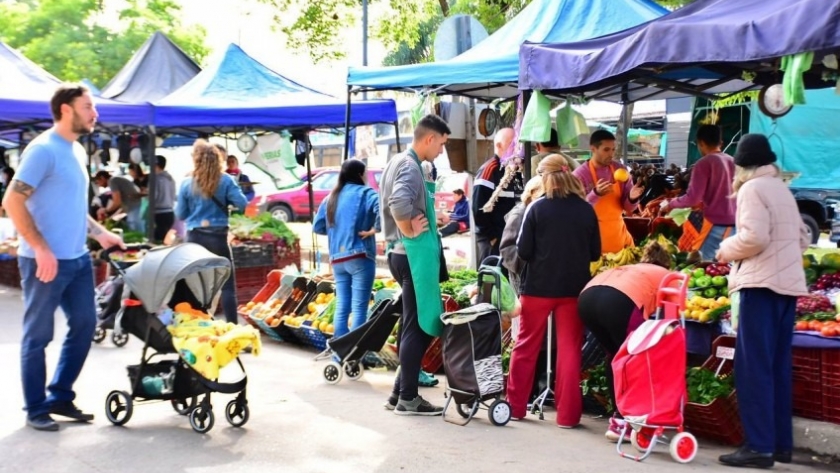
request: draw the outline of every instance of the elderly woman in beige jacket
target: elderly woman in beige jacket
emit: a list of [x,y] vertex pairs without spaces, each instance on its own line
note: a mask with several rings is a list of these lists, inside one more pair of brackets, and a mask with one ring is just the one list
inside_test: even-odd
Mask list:
[[792,446],[792,342],[796,297],[807,293],[802,257],[803,251],[808,247],[809,239],[794,198],[786,185],[780,178],[775,156],[766,137],[759,134],[748,134],[741,139],[734,158],[736,169],[733,187],[737,196],[736,235],[723,241],[717,254],[718,261],[733,262],[729,285],[739,309],[738,331],[735,355],[735,378],[740,416],[744,427],[746,442],[737,452],[719,457],[725,465],[770,468],[775,462],[790,463]]

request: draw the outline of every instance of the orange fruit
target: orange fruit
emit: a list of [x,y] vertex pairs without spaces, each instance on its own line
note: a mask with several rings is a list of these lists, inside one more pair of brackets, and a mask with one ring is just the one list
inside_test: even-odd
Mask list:
[[623,168],[620,168],[616,169],[613,176],[616,181],[622,183],[627,181],[631,177],[630,176],[627,170]]

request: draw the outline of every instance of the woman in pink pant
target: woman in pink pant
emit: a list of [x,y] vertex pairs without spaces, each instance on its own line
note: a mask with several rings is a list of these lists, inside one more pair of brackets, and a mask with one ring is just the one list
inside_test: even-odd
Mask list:
[[577,298],[590,279],[590,262],[600,259],[601,249],[598,221],[592,206],[586,202],[582,185],[572,174],[565,159],[558,155],[549,155],[540,162],[537,173],[542,177],[545,196],[531,203],[526,209],[517,245],[518,256],[526,263],[521,289],[522,308],[519,337],[512,354],[508,386],[508,398],[515,421],[524,418],[535,374],[537,357],[546,335],[547,321],[550,314],[554,314],[555,337],[557,354],[555,397],[558,427],[571,428],[579,424],[582,410],[582,397],[579,385],[581,357],[584,328],[578,316]]

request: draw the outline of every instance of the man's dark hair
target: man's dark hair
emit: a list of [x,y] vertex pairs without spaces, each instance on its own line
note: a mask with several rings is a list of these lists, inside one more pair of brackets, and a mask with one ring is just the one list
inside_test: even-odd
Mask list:
[[460,196],[464,196],[465,194],[463,190],[461,189],[455,189],[454,188],[453,193],[458,195]]
[[110,180],[111,176],[109,172],[102,170],[104,171],[100,171],[95,174],[94,179],[97,180],[101,178],[103,178],[107,180]]
[[156,165],[163,171],[166,167],[167,161],[165,157],[161,155],[156,155]]
[[56,121],[60,120],[62,115],[61,110],[61,106],[65,104],[72,105],[73,101],[84,94],[89,93],[89,89],[83,85],[80,84],[68,83],[59,86],[53,95],[50,102],[51,112],[54,119]]
[[418,123],[414,131],[414,140],[420,140],[431,132],[437,133],[441,135],[450,135],[451,131],[446,122],[441,118],[439,116],[430,114],[422,118]]
[[702,142],[707,145],[717,147],[722,143],[722,131],[719,126],[706,124],[708,125],[701,125],[698,129],[696,135],[696,139],[698,142]]
[[597,148],[600,147],[603,141],[615,141],[616,139],[615,135],[607,130],[599,129],[592,133],[590,137],[590,146],[593,146]]
[[559,140],[557,131],[553,127],[550,131],[550,136],[549,141],[538,143],[542,146],[548,148],[554,148],[559,147]]
[[226,158],[228,157],[227,149],[223,146],[220,144],[217,143],[212,145]]

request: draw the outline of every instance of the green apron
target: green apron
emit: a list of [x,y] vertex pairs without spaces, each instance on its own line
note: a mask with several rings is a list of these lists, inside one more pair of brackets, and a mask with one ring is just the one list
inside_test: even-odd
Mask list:
[[[435,184],[424,180],[426,191],[426,217],[429,223],[429,229],[418,236],[414,238],[403,237],[401,241],[405,248],[414,285],[417,303],[419,325],[423,331],[432,336],[437,337],[442,334],[443,324],[440,319],[443,309],[439,282],[440,274],[440,258],[441,244],[438,232],[432,230],[436,222],[434,200]],[[409,155],[423,174],[420,162],[413,150],[409,150]]]

